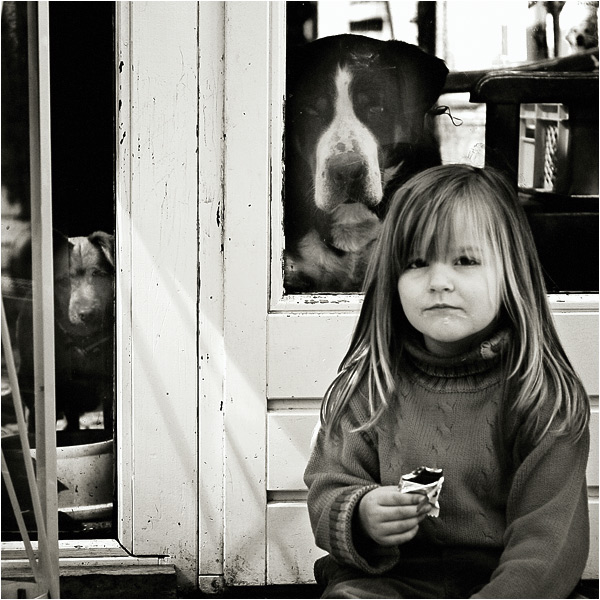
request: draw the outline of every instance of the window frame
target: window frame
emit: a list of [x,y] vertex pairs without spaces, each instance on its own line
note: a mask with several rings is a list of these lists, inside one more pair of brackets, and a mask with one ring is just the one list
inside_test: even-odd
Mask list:
[[[155,3],[115,2],[115,117],[117,121],[115,145],[116,239],[116,440],[117,502],[114,538],[58,540],[58,557],[61,574],[98,571],[114,574],[122,573],[123,567],[136,567],[151,574],[169,565],[177,565],[178,585],[196,588],[198,581],[198,378],[198,121],[199,117],[198,74],[198,36],[199,2]],[[3,576],[28,576],[30,570],[22,542],[1,542]],[[170,244],[160,244],[159,233],[177,231]],[[222,36],[222,22],[216,21],[215,37]]]

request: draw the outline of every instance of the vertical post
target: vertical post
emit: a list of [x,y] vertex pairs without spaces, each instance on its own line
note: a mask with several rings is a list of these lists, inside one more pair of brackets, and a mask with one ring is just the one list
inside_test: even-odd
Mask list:
[[519,143],[519,118],[520,104],[493,103],[488,98],[486,112],[485,146],[486,150],[485,161],[486,165],[505,171],[512,181],[517,183],[518,171]]
[[40,548],[40,562],[43,570],[49,574],[49,593],[52,598],[59,598],[57,480],[56,430],[54,363],[54,321],[52,213],[50,115],[49,16],[49,2],[28,2],[29,50],[29,78],[31,206],[34,337],[34,357],[37,469],[37,481],[42,508],[44,523],[38,523],[38,530],[45,526],[47,543],[45,548]]
[[129,551],[133,551],[133,526],[132,522],[133,498],[133,451],[131,437],[133,431],[132,396],[133,367],[132,360],[132,242],[131,203],[132,159],[130,141],[132,136],[131,119],[131,102],[132,44],[130,36],[132,3],[124,1],[115,3],[115,38],[117,55],[115,113],[117,117],[118,134],[115,149],[117,170],[116,181],[116,231],[115,246],[117,266],[116,273],[116,312],[118,319],[116,330],[116,412],[115,427],[117,460],[117,505],[118,509],[117,536],[121,544]]
[[199,232],[198,257],[200,284],[199,289],[199,326],[198,337],[199,359],[199,418],[198,471],[201,484],[199,496],[199,587],[202,592],[215,594],[223,585],[223,535],[224,529],[223,506],[223,415],[222,409],[225,369],[223,296],[224,266],[222,247],[223,241],[223,173],[225,142],[223,126],[225,73],[225,3],[200,1],[199,6],[199,22],[202,26],[199,38],[199,151]]
[[437,18],[437,10],[436,3],[430,2],[417,2],[418,46],[424,51],[432,55],[436,56]]

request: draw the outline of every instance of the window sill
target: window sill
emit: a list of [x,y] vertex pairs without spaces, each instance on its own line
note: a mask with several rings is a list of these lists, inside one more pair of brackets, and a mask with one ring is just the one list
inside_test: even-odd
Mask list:
[[[141,574],[172,574],[174,567],[170,564],[169,557],[161,556],[150,556],[138,557],[130,555],[116,540],[104,539],[98,540],[65,540],[59,542],[59,566],[61,576],[67,576],[89,574],[108,574],[117,575],[122,572],[130,575]],[[31,576],[31,571],[22,542],[2,542],[1,547],[2,558],[1,565],[3,578],[18,578]],[[37,542],[32,542],[33,549],[37,552]]]

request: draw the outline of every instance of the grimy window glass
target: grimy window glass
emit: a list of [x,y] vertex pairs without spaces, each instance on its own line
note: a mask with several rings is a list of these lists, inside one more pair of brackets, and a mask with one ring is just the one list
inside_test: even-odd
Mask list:
[[[489,165],[504,169],[517,186],[530,222],[550,293],[598,291],[598,101],[575,92],[572,99],[548,101],[547,87],[521,101],[515,87],[510,110],[498,108],[493,95],[474,100],[470,94],[479,78],[492,73],[546,60],[542,69],[588,72],[591,77],[597,60],[597,3],[444,2],[287,2],[287,57],[284,150],[283,228],[285,238],[283,264],[285,294],[361,293],[365,270],[392,194],[409,176],[432,165],[461,162],[479,166]],[[446,82],[440,68],[440,58],[449,70]]]
[[[50,2],[50,96],[51,136],[55,366],[59,534],[62,539],[113,537],[114,491],[114,327],[115,236],[114,159],[115,132],[114,121],[114,4],[109,2]],[[34,399],[33,328],[37,317],[32,308],[32,249],[30,188],[27,3],[3,2],[2,13],[2,293],[18,375],[18,383],[32,440],[35,429]],[[12,389],[2,362],[2,445],[27,525],[35,537],[35,525],[18,441]],[[21,539],[8,501],[2,513],[2,539]],[[3,480],[2,500],[7,499]]]

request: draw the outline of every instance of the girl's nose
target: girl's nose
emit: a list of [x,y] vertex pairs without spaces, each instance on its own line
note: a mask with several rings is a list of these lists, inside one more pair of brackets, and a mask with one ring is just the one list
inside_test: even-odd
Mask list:
[[455,288],[452,279],[450,267],[439,262],[435,262],[430,265],[429,289],[433,292],[446,292],[451,291]]

